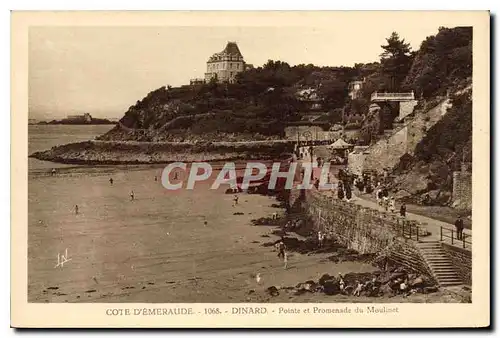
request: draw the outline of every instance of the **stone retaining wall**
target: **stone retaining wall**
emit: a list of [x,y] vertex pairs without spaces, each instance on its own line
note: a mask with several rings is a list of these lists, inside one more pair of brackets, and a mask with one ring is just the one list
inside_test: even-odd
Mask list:
[[465,284],[472,285],[472,252],[466,249],[463,249],[446,243],[442,243],[442,248],[444,249],[451,259],[451,262],[458,272],[461,278]]
[[472,210],[472,175],[470,172],[462,171],[457,171],[453,173],[453,181],[452,204],[454,208],[465,210]]
[[327,196],[315,190],[297,191],[290,193],[291,203],[299,203],[304,211],[309,215],[313,222],[314,229],[325,233],[337,239],[341,244],[362,254],[367,253],[376,253],[379,257],[383,257],[396,264],[401,265],[419,273],[431,277],[430,272],[414,241],[408,238],[411,230],[412,238],[416,238],[416,225],[423,226],[415,221],[405,220],[398,216],[363,207],[352,203]]

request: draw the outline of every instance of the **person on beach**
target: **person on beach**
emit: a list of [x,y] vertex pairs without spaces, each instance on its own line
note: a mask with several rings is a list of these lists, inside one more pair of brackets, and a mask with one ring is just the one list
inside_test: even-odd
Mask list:
[[354,291],[352,295],[355,296],[359,297],[363,287],[363,283],[359,282],[361,281],[356,281],[357,285],[355,290]]
[[78,215],[79,211],[78,205],[75,205],[75,215]]
[[407,280],[403,281],[400,285],[400,286],[399,290],[401,294],[402,294],[405,299],[407,295],[408,281],[409,280]]
[[135,196],[134,195],[133,189],[130,193],[130,201],[133,201]]
[[234,208],[237,204],[238,206],[238,196],[236,195],[234,195],[233,203],[234,201],[233,206]]
[[400,216],[405,217],[406,215],[406,204],[403,202],[400,208]]
[[462,220],[460,214],[457,218],[456,222],[455,220],[455,225],[457,234],[457,238],[458,240],[462,240],[463,238],[463,230],[464,226],[463,219]]
[[154,177],[154,181],[157,181],[158,179],[156,175]]
[[342,294],[345,288],[345,282],[342,274],[339,272],[338,276],[339,282],[339,287]]
[[113,185],[113,178],[111,178],[109,179],[110,185]]
[[276,245],[278,252],[278,258],[284,258],[285,252],[285,245],[283,239],[281,239]]

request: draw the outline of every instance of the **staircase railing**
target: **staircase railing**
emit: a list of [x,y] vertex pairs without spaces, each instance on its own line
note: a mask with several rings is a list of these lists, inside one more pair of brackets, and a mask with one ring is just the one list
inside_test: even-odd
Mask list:
[[420,238],[419,237],[420,228],[416,223],[409,221],[403,220],[401,223],[401,233],[402,237],[415,240],[418,242]]
[[443,242],[448,242],[452,244],[453,245],[457,244],[461,244],[464,249],[467,248],[471,248],[472,244],[472,236],[462,232],[462,235],[460,239],[458,238],[459,236],[457,231],[453,229],[448,228],[441,226],[440,229],[440,241]]

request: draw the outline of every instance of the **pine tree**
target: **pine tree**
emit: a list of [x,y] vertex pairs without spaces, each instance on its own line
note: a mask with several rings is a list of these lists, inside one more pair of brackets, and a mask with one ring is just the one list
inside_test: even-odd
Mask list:
[[411,66],[414,55],[411,51],[411,46],[399,37],[398,33],[393,32],[390,37],[386,39],[387,43],[386,45],[382,45],[383,52],[380,56],[381,58],[382,72],[391,78],[391,90],[394,91],[400,89],[401,84],[405,78]]

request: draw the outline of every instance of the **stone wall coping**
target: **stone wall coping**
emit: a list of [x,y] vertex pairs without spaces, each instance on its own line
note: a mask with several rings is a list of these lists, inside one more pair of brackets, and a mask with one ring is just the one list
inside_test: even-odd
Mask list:
[[471,248],[465,248],[459,247],[443,242],[441,242],[441,245],[445,248],[453,251],[457,251],[470,257],[471,259],[472,257],[472,253]]

